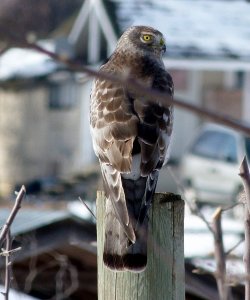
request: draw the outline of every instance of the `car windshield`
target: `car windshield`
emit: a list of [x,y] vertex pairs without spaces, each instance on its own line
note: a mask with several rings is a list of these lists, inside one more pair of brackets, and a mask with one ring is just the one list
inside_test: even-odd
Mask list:
[[209,130],[202,133],[198,138],[191,149],[191,153],[200,156],[218,160],[226,160],[232,162],[237,162],[237,150],[235,137],[232,135],[227,133],[214,130]]
[[245,138],[246,152],[247,157],[249,162],[250,162],[250,138]]

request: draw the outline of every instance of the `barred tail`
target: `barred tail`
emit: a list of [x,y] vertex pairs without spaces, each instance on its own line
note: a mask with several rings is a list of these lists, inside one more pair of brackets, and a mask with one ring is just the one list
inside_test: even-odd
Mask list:
[[136,240],[133,244],[128,238],[125,232],[123,227],[118,220],[114,211],[113,206],[110,200],[107,200],[106,205],[105,233],[105,237],[104,250],[103,256],[104,264],[110,269],[118,271],[129,270],[133,272],[139,272],[144,270],[146,266],[147,262],[147,222],[143,222],[143,226],[139,226],[137,231],[135,231],[136,235]]

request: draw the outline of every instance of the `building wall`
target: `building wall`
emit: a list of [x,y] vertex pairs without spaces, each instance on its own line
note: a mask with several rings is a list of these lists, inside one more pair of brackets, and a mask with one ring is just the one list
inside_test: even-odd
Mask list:
[[224,86],[224,72],[222,71],[203,71],[202,74],[203,79],[202,82],[202,89],[213,88],[213,89],[220,88]]
[[237,82],[237,72],[233,72],[227,71],[223,72],[207,71],[203,71],[204,77],[202,90],[203,90],[203,98],[202,102],[204,108],[215,111],[234,118],[241,119],[242,117],[242,87]]
[[[242,87],[237,84],[237,73],[229,74],[229,71],[220,71],[190,70],[186,69],[180,70],[170,69],[169,71],[173,78],[175,86],[175,98],[190,103],[197,105],[204,108],[230,116],[234,118],[242,119],[242,108],[243,104],[242,95]],[[211,121],[198,116],[185,110],[175,107],[175,113],[174,132],[172,146],[171,157],[178,160],[183,154],[187,148],[195,133],[199,128],[202,122]]]
[[[171,146],[171,159],[178,160],[182,156],[188,145],[191,139],[193,134],[196,130],[200,122],[200,118],[196,115],[185,110],[175,107],[174,110],[174,125],[173,136]],[[201,105],[202,81],[202,76],[201,71],[179,70],[169,70],[170,74],[172,75],[175,87],[175,98],[183,101],[197,105]]]
[[46,172],[47,165],[42,161],[47,152],[47,146],[44,138],[46,135],[48,124],[46,117],[44,103],[46,99],[46,92],[42,87],[36,90],[12,91],[8,90],[8,91],[1,90],[0,95],[0,141],[1,145],[0,150],[0,187],[2,191],[7,191],[14,182],[23,180],[23,182],[30,179],[35,176],[44,175]]
[[[81,171],[95,159],[91,148],[89,132],[88,117],[89,96],[85,98],[83,90],[88,91],[81,85],[74,83],[72,88],[74,100],[70,107],[55,108],[51,108],[49,104],[50,96],[50,89],[46,86],[34,87],[30,89],[24,89],[16,91],[12,90],[0,90],[0,195],[8,193],[16,183],[24,183],[33,179],[51,176],[65,176]],[[70,94],[63,93],[60,97],[70,97]]]
[[249,125],[250,121],[250,71],[248,72],[246,72],[244,81],[243,96],[243,101],[242,110],[243,120],[247,122]]

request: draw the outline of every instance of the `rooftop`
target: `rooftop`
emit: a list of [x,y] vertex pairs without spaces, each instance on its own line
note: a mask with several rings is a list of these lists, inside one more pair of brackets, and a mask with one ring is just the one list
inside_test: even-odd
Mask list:
[[250,59],[250,45],[249,41],[250,35],[250,14],[244,13],[250,9],[250,3],[242,0],[222,1],[201,0],[177,1],[165,1],[161,0],[151,1],[129,1],[113,0],[117,5],[117,14],[121,31],[132,25],[146,25],[154,27],[160,30],[166,37],[168,51],[168,55],[175,56],[196,56],[229,57],[246,59]]

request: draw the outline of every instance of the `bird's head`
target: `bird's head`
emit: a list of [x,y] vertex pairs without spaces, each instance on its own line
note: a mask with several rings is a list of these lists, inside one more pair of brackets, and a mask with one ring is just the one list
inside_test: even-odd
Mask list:
[[165,40],[162,33],[155,29],[151,27],[145,26],[134,26],[127,29],[119,39],[117,47],[131,51],[142,51],[143,53],[152,54],[161,57],[164,52],[166,51],[166,47]]

